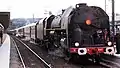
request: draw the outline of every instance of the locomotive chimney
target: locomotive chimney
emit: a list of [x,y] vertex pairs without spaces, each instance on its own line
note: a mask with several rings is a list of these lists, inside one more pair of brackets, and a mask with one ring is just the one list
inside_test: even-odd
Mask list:
[[76,4],[76,8],[88,5],[85,3],[78,3],[80,4]]

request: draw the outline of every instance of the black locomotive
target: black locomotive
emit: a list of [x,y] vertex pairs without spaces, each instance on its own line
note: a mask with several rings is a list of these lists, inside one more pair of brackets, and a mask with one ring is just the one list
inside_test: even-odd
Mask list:
[[[93,56],[91,55],[109,54],[114,54],[115,50],[114,49],[112,41],[111,43],[110,35],[110,31],[109,18],[105,11],[99,7],[95,6],[87,6],[87,5],[83,3],[81,4],[76,4],[75,8],[71,7],[71,6],[64,10],[62,14],[55,16],[56,15],[52,15],[41,20],[35,25],[33,26],[28,26],[33,30],[32,32],[29,28],[30,31],[28,31],[28,27],[23,29],[26,30],[27,28],[27,33],[25,34],[30,34],[30,37],[34,37],[35,41],[36,42],[45,47],[50,51],[56,51],[56,50],[66,55],[69,53],[69,55],[75,54],[80,55],[88,55]],[[23,32],[24,34],[26,33],[24,32]],[[28,33],[29,32],[31,33]],[[33,35],[35,36],[32,36]]]

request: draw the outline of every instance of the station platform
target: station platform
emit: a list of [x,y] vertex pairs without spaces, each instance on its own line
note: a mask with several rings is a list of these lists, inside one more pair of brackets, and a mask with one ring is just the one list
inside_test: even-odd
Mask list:
[[8,34],[4,34],[3,37],[3,42],[1,46],[0,47],[0,68],[9,68],[10,54],[10,36]]

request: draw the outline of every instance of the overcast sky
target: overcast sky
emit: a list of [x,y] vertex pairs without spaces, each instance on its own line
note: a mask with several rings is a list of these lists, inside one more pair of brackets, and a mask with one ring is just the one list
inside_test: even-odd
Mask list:
[[[56,13],[60,12],[61,9],[64,9],[72,5],[73,6],[78,3],[88,3],[88,5],[93,5],[98,6],[104,9],[105,9],[105,0],[0,0],[1,4],[0,5],[0,11],[10,11],[11,13],[11,18],[31,18],[33,15],[33,13],[35,17],[42,17],[44,16],[44,12],[47,11],[45,10],[52,11],[53,14],[58,14]],[[116,13],[120,13],[119,4],[120,4],[120,0],[115,0],[115,11]],[[107,2],[107,13],[110,14],[111,12],[111,0],[106,0]]]

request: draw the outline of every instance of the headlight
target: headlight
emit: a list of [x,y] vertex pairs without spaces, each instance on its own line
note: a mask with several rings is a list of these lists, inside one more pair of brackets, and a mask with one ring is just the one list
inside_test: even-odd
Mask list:
[[54,31],[50,31],[50,34],[54,34]]
[[61,40],[59,40],[64,42],[65,38],[61,38]]
[[78,41],[77,43],[76,41],[75,46],[78,47],[79,45]]
[[108,42],[108,45],[111,46],[112,44],[112,42]]

